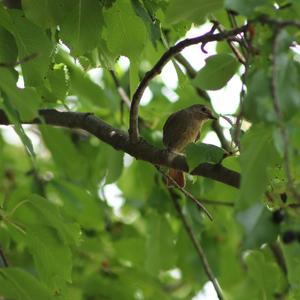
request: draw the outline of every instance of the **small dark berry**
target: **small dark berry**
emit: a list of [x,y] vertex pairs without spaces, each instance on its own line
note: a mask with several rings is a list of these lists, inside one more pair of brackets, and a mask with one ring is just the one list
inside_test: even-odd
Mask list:
[[274,223],[278,224],[282,222],[284,218],[284,216],[285,214],[283,209],[279,209],[277,210],[276,210],[273,212],[272,219]]
[[286,203],[287,199],[287,194],[285,193],[281,193],[280,196],[282,202]]
[[279,210],[274,211],[272,217],[273,222],[277,224],[281,223],[283,221],[285,214],[284,210],[282,209],[277,209]]
[[294,241],[297,237],[295,232],[290,230],[289,231],[285,231],[282,236],[282,239],[283,243],[288,244]]

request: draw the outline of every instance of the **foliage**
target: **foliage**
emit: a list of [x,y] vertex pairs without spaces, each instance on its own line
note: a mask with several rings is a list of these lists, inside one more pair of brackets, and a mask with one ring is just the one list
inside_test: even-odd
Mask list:
[[[140,108],[141,135],[151,144],[162,148],[162,126],[170,113],[196,103],[211,105],[207,91],[222,89],[233,76],[239,76],[243,83],[239,107],[231,117],[232,123],[231,137],[222,127],[218,135],[228,141],[223,148],[201,142],[186,147],[187,162],[191,171],[201,163],[221,164],[241,174],[240,189],[203,177],[188,177],[186,189],[199,199],[203,199],[213,217],[212,223],[189,199],[177,195],[183,214],[204,249],[211,268],[222,289],[225,299],[283,299],[296,300],[300,298],[300,223],[299,218],[300,158],[300,71],[299,32],[300,6],[298,0],[281,1],[203,0],[186,1],[178,0],[0,0],[0,109],[8,118],[22,143],[11,143],[5,126],[0,126],[0,299],[51,299],[192,299],[209,279],[198,255],[172,203],[173,194],[169,192],[161,175],[149,162],[133,160],[129,156],[81,130],[60,128],[48,125],[38,115],[39,109],[53,109],[92,113],[116,128],[128,131],[129,117],[124,92],[131,98],[143,76],[160,58],[167,49],[184,37],[190,28],[214,20],[221,32],[250,23],[246,33],[221,39],[216,48],[217,53],[209,53],[206,63],[198,72],[178,58],[172,60],[178,76],[178,86],[172,90],[180,99],[175,102],[169,101],[163,81],[158,76],[149,85],[152,95],[151,101]],[[110,183],[119,193],[120,208],[111,203]],[[216,129],[208,123],[202,129],[201,138]],[[130,68],[122,66],[119,56],[126,56],[130,62]],[[39,120],[40,125],[23,126],[23,121]]]

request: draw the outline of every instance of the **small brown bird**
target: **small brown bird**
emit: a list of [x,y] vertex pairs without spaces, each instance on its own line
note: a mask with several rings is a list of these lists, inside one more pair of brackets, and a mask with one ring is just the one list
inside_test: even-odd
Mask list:
[[[185,147],[190,143],[195,142],[199,139],[200,135],[200,130],[204,122],[209,119],[217,120],[213,115],[210,109],[204,105],[196,104],[191,106],[184,109],[178,111],[170,115],[166,121],[163,128],[163,143],[167,148],[170,151],[177,153],[182,153]],[[175,180],[180,187],[185,187],[185,178],[183,172],[175,169],[169,169],[169,176]],[[175,185],[172,182],[168,181],[166,186],[171,186]]]

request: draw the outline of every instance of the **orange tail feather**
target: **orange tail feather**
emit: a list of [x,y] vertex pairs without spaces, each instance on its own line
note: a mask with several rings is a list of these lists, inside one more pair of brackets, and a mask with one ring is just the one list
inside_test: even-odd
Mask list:
[[[185,180],[184,173],[181,171],[174,169],[169,169],[168,175],[182,188],[186,187],[185,186]],[[167,182],[167,186],[170,187],[174,186],[174,183],[170,180],[168,178]]]

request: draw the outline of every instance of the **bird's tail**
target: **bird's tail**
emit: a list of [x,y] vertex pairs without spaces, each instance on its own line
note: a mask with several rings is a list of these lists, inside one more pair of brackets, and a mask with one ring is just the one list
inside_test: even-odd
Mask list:
[[[185,186],[185,177],[183,172],[175,169],[169,169],[168,173],[169,177],[170,177],[182,188],[186,187]],[[170,187],[174,186],[174,184],[169,178],[167,181],[167,186]]]

